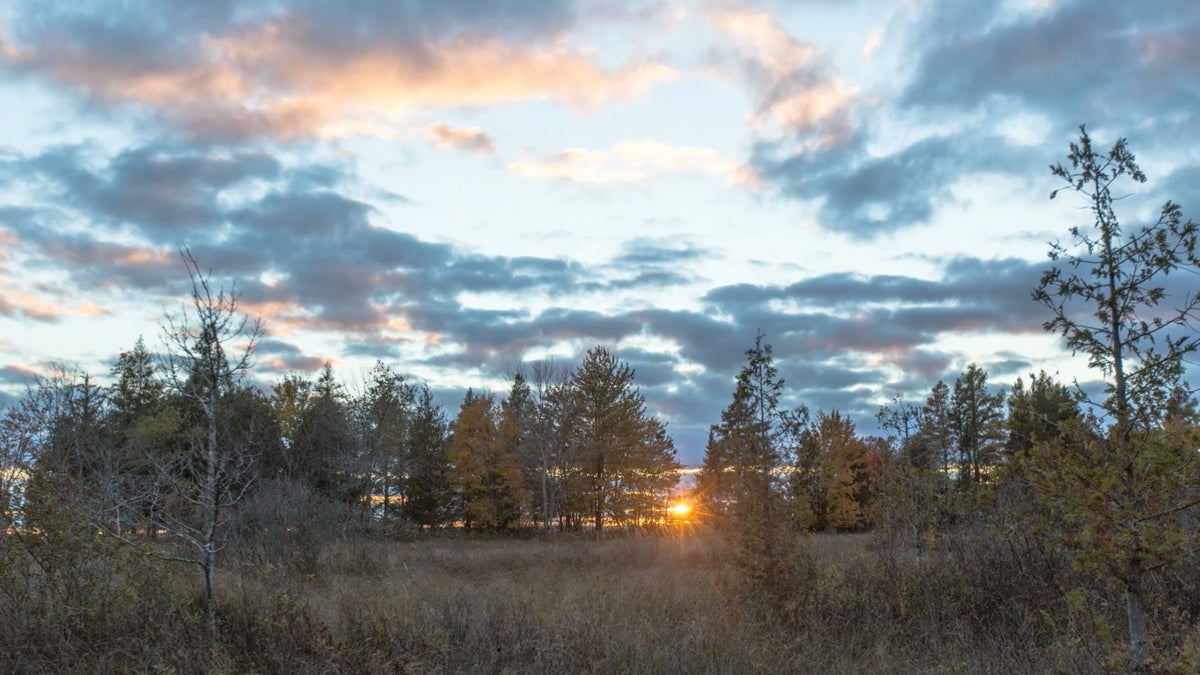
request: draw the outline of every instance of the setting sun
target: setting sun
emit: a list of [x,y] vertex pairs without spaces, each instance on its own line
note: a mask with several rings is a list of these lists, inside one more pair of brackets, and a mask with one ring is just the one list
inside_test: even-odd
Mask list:
[[682,502],[678,502],[668,507],[668,511],[671,515],[679,517],[686,516],[692,510],[689,504]]

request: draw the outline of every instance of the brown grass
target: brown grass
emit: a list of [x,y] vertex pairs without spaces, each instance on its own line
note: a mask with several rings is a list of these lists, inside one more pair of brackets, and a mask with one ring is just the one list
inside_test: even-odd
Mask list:
[[[221,641],[207,651],[200,640],[194,573],[183,567],[133,567],[110,574],[120,598],[94,590],[80,598],[61,597],[61,604],[107,602],[96,620],[70,623],[68,607],[52,616],[17,616],[0,628],[0,669],[15,672],[501,673],[821,673],[1085,672],[1102,670],[1106,638],[1096,635],[1099,618],[1066,607],[1020,573],[1007,547],[980,541],[950,542],[919,561],[881,551],[867,534],[817,535],[797,543],[798,582],[780,594],[787,602],[770,610],[739,578],[717,536],[697,531],[686,536],[592,538],[564,536],[512,539],[441,536],[418,541],[392,542],[355,537],[304,552],[304,571],[256,556],[227,559],[219,577]],[[20,603],[7,602],[5,612],[22,612]]]

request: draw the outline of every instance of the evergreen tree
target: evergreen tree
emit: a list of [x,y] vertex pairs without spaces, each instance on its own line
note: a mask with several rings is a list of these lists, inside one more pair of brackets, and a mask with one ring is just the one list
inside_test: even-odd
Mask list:
[[[521,372],[517,372],[514,376],[508,396],[501,404],[501,414],[500,431],[509,449],[517,458],[525,484],[526,494],[533,498],[539,491],[542,476],[540,471],[541,455],[535,434],[536,426],[537,406],[530,386]],[[531,520],[536,519],[539,510],[530,505],[526,510]]]
[[1035,375],[1031,374],[1028,388],[1022,378],[1017,379],[1007,397],[1007,408],[1005,454],[1011,459],[1025,458],[1033,448],[1050,442],[1060,436],[1064,424],[1079,420],[1080,414],[1077,398],[1066,386],[1052,379],[1044,370]]
[[428,386],[421,386],[416,397],[416,405],[409,429],[406,463],[408,469],[406,479],[406,497],[403,507],[403,513],[407,519],[422,528],[443,525],[451,513],[452,492],[449,484],[450,462],[447,452],[448,426],[443,410],[434,401]]
[[414,390],[400,375],[378,360],[369,375],[366,390],[356,403],[361,456],[365,473],[370,476],[374,494],[380,497],[382,505],[381,515],[385,518],[395,515],[404,498],[403,485],[406,469],[404,465],[405,443],[414,405]]
[[159,378],[153,355],[147,350],[143,338],[139,337],[132,350],[121,352],[111,371],[115,381],[108,391],[108,399],[112,406],[116,425],[123,428],[129,428],[135,425],[137,420],[153,415],[161,408],[165,394],[165,383]]
[[353,503],[368,498],[370,491],[369,466],[360,461],[351,405],[343,386],[335,378],[331,364],[327,362],[317,380],[313,383],[297,425],[293,441],[288,450],[289,464],[295,472],[294,477],[310,486],[322,495],[348,503]]
[[973,363],[955,380],[950,410],[950,421],[953,426],[958,458],[958,481],[960,486],[973,487],[985,483],[989,470],[998,462],[1003,441],[1004,401],[1002,394],[992,392],[987,385],[987,372]]
[[1200,293],[1193,284],[1182,284],[1173,294],[1167,286],[1183,272],[1200,273],[1196,247],[1200,228],[1193,221],[1183,222],[1180,206],[1167,201],[1155,222],[1138,228],[1124,228],[1115,214],[1113,188],[1124,177],[1141,184],[1147,179],[1122,138],[1107,152],[1094,150],[1089,136],[1081,125],[1079,142],[1070,144],[1069,165],[1057,164],[1051,170],[1088,203],[1093,223],[1070,228],[1070,243],[1053,245],[1049,255],[1055,264],[1045,272],[1033,296],[1053,313],[1044,328],[1062,335],[1071,351],[1088,355],[1088,364],[1104,378],[1106,396],[1081,423],[1067,424],[1065,437],[1033,448],[1030,477],[1044,502],[1067,522],[1067,531],[1077,533],[1062,539],[1076,550],[1080,563],[1119,583],[1125,590],[1130,669],[1144,672],[1151,653],[1147,609],[1150,574],[1171,565],[1195,545],[1196,530],[1179,514],[1196,506],[1200,467],[1194,405],[1183,381],[1184,358],[1200,349],[1200,339],[1192,324],[1200,305]]
[[772,489],[773,473],[782,463],[779,443],[784,426],[784,419],[779,409],[779,401],[784,385],[774,365],[771,345],[765,342],[765,336],[759,332],[752,348],[746,351],[747,361],[737,376],[732,400],[722,413],[720,423],[710,428],[709,439],[699,479],[699,488],[712,512],[733,515],[739,503],[767,500]]
[[582,525],[582,512],[574,508],[578,500],[572,500],[571,488],[579,482],[574,478],[577,474],[573,430],[574,421],[571,417],[571,389],[566,385],[571,371],[563,369],[560,380],[542,387],[538,400],[535,430],[538,455],[538,495],[544,527],[555,521],[559,530],[578,530]]
[[115,381],[107,393],[111,405],[110,424],[113,437],[113,455],[121,477],[117,495],[104,506],[116,532],[123,532],[126,523],[144,523],[154,522],[158,499],[166,487],[160,483],[168,477],[159,469],[185,461],[190,430],[187,420],[188,407],[176,396],[171,396],[153,355],[147,350],[143,339],[139,337],[133,349],[121,353],[111,371]]
[[673,445],[662,424],[647,415],[644,399],[634,384],[634,371],[604,347],[597,346],[587,353],[579,369],[573,373],[567,385],[566,411],[571,424],[568,430],[573,462],[569,475],[570,507],[590,518],[596,531],[601,532],[608,517],[623,519],[628,516],[621,503],[634,491],[656,491],[664,476],[675,476],[679,469]]
[[922,417],[920,429],[920,442],[928,448],[927,452],[945,475],[950,475],[954,461],[954,449],[957,442],[952,417],[950,388],[940,379],[934,386],[922,410]]
[[[782,414],[779,404],[784,384],[774,365],[772,350],[762,333],[757,333],[753,347],[746,351],[747,361],[736,377],[732,400],[722,414],[720,423],[710,427],[710,439],[698,483],[709,509],[718,514],[724,514],[729,547],[736,563],[748,580],[760,590],[776,597],[790,582],[785,568],[790,554],[785,503],[777,482],[783,463],[782,452],[789,429],[801,448],[807,412],[801,407],[793,417]],[[802,488],[792,482],[793,506],[802,512],[792,514],[794,520],[805,521],[807,502],[795,497]],[[792,481],[803,481],[802,468],[791,473]]]

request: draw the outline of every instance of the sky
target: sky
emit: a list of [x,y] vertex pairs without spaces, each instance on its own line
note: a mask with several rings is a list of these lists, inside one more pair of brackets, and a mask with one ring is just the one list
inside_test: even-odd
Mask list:
[[1090,220],[1083,203],[1070,194],[1047,198],[1061,184],[1049,172],[1084,123],[1099,147],[1126,136],[1150,182],[1132,187],[1117,207],[1124,223],[1147,222],[1169,198],[1194,215],[1200,192],[1200,4],[1192,0],[791,0],[588,0],[140,1],[10,0],[0,5],[0,377],[7,400],[59,360],[101,376],[141,336],[155,349],[164,312],[177,312],[189,289],[179,250],[187,246],[217,283],[237,285],[244,309],[265,322],[254,376],[267,385],[289,372],[312,374],[329,360],[343,381],[361,380],[376,359],[431,386],[452,413],[467,387],[502,392],[519,364],[550,358],[572,366],[593,346],[604,345],[632,367],[650,413],[666,421],[684,463],[700,462],[708,425],[717,422],[756,333],[764,333],[787,385],[785,404],[848,413],[869,434],[879,405],[897,396],[921,402],[938,378],[951,382],[970,362],[983,366],[998,387],[1039,370],[1086,382],[1086,365],[1041,328],[1048,311],[1031,300],[1051,242]]

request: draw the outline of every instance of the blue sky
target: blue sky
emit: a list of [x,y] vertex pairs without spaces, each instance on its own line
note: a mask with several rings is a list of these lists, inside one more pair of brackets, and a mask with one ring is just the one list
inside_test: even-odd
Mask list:
[[345,3],[320,0],[89,3],[15,0],[0,9],[0,318],[0,386],[10,395],[57,359],[100,374],[141,335],[156,345],[161,314],[176,309],[187,284],[177,251],[187,245],[219,280],[238,283],[246,308],[266,321],[256,375],[267,384],[289,370],[312,372],[329,359],[345,381],[361,377],[376,358],[431,384],[451,406],[468,386],[502,391],[516,364],[549,356],[572,364],[592,345],[605,344],[633,366],[650,409],[667,421],[685,463],[700,460],[706,428],[728,401],[734,376],[759,329],[772,342],[791,404],[844,411],[870,432],[877,407],[897,394],[922,400],[933,383],[978,362],[998,385],[1043,368],[1068,380],[1089,375],[1040,328],[1046,313],[1029,299],[1052,241],[1088,219],[1078,200],[1046,198],[1058,185],[1049,173],[1082,122],[1103,146],[1125,135],[1151,180],[1120,203],[1125,222],[1149,220],[1168,197],[1194,214],[1200,175],[1200,41],[1200,5],[1186,0],[1140,3],[1110,0],[693,2],[461,0]]

